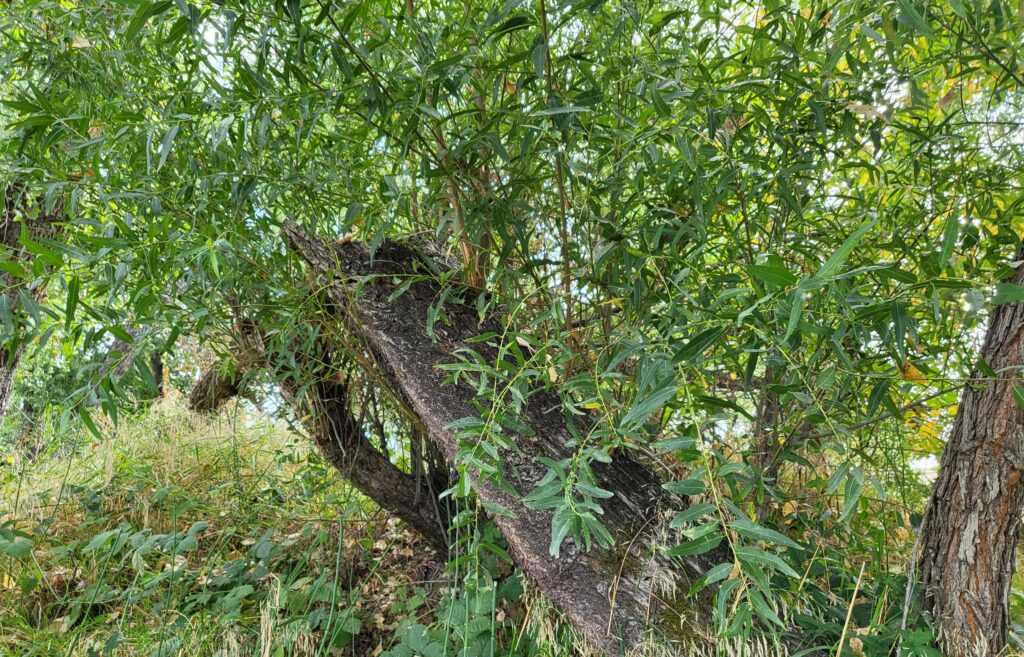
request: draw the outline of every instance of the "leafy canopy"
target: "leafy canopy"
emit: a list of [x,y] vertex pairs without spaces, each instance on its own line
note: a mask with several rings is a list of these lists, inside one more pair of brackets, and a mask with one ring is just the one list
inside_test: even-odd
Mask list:
[[[737,632],[756,618],[780,624],[770,591],[804,595],[810,585],[794,558],[809,559],[811,581],[823,581],[852,554],[886,570],[885,534],[908,529],[922,491],[910,461],[934,452],[974,358],[978,324],[992,304],[1024,298],[1006,279],[1021,228],[1021,20],[1010,2],[748,2],[599,0],[491,3],[300,0],[241,2],[21,1],[0,16],[2,86],[0,173],[27,186],[29,205],[66,208],[62,235],[31,244],[31,261],[2,263],[12,277],[50,280],[50,297],[21,315],[0,307],[4,342],[58,339],[85,352],[136,326],[155,326],[168,349],[184,334],[228,345],[238,307],[268,327],[285,353],[313,340],[309,282],[278,234],[286,218],[333,239],[350,234],[373,245],[398,237],[439,242],[462,267],[444,289],[468,286],[480,312],[499,310],[507,317],[507,333],[490,338],[521,359],[516,366],[477,362],[469,352],[450,371],[481,389],[481,414],[458,427],[467,441],[458,495],[471,494],[473,472],[496,473],[500,455],[477,445],[506,444],[532,386],[557,386],[570,415],[594,416],[570,462],[556,463],[527,503],[554,510],[552,552],[568,534],[603,545],[614,541],[599,523],[601,491],[589,467],[625,448],[661,452],[678,474],[670,489],[708,500],[676,524],[689,534],[672,552],[683,557],[727,541],[743,574],[724,566],[707,575],[720,589],[722,618]],[[119,387],[96,373],[90,387],[116,415]],[[783,463],[792,477],[762,477],[765,464]],[[443,296],[424,322],[445,322]]]

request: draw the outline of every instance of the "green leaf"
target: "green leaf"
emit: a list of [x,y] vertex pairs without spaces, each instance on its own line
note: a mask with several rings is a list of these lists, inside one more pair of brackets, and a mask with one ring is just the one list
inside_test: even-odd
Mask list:
[[730,562],[726,562],[717,565],[708,570],[701,578],[696,581],[687,594],[692,596],[699,592],[708,586],[715,584],[723,580],[730,575],[734,568],[734,563]]
[[79,298],[80,284],[80,279],[77,275],[72,277],[68,284],[67,299],[65,309],[65,331],[69,330],[75,314]]
[[799,578],[799,574],[778,556],[752,546],[739,546],[734,550],[737,557],[743,562],[753,563],[768,566],[790,577],[795,579]]
[[572,517],[568,510],[564,508],[554,514],[552,519],[551,540],[549,548],[550,554],[557,559],[560,555],[560,546],[568,534],[571,527]]
[[688,362],[693,362],[703,354],[703,352],[716,343],[725,335],[725,327],[717,327],[705,330],[692,337],[675,355],[673,359],[673,363]]
[[876,219],[862,225],[849,235],[840,247],[818,271],[812,276],[813,284],[810,280],[806,283],[810,289],[819,286],[837,274],[849,258],[855,248],[871,228],[877,223]]
[[747,270],[751,277],[755,278],[769,284],[780,287],[787,287],[796,283],[798,278],[784,267],[767,265],[749,265]]
[[5,545],[4,552],[11,557],[21,559],[31,556],[32,552],[33,544],[30,539],[23,537],[16,537]]
[[170,8],[172,4],[172,0],[167,0],[162,2],[143,3],[140,7],[135,16],[129,24],[125,32],[125,41],[132,42],[145,25],[148,19],[165,11]]
[[863,490],[863,484],[860,477],[855,475],[860,472],[855,469],[855,474],[847,477],[844,489],[844,504],[843,511],[839,518],[840,522],[847,522],[857,509],[857,506]]
[[686,509],[675,514],[669,526],[674,529],[699,519],[714,512],[716,508],[713,504],[707,503],[699,503],[690,506]]
[[910,0],[897,0],[897,4],[900,10],[900,21],[906,24],[922,35],[930,39],[934,39],[935,35],[922,14],[914,7]]
[[882,379],[875,383],[869,395],[866,411],[866,418],[870,419],[874,417],[883,400],[888,394],[890,383],[890,378]]
[[959,229],[960,225],[958,216],[955,212],[951,212],[947,220],[943,236],[942,247],[939,258],[940,266],[944,268],[947,266],[955,248],[959,234]]
[[751,590],[748,592],[751,605],[757,614],[762,620],[780,627],[785,627],[785,625],[768,602],[758,591]]
[[173,141],[180,128],[179,124],[176,123],[171,125],[164,135],[160,143],[160,154],[157,166],[157,171],[161,170],[165,163],[173,147]]
[[779,532],[756,524],[745,518],[740,518],[729,525],[739,534],[749,539],[763,541],[783,546],[803,550],[802,546]]
[[84,406],[79,408],[81,418],[86,427],[93,436],[98,440],[103,440],[103,436],[92,419],[87,409]]
[[629,429],[634,427],[634,425],[644,421],[656,410],[675,397],[677,391],[677,387],[674,381],[669,384],[656,391],[645,399],[633,405],[622,418],[621,425],[624,429]]
[[541,42],[532,50],[531,57],[534,67],[535,76],[539,79],[543,79],[545,76],[547,49],[547,43]]
[[456,497],[464,498],[468,496],[471,490],[471,480],[467,469],[464,465],[459,468],[459,475],[456,490]]
[[575,488],[580,492],[595,498],[604,499],[610,498],[614,496],[613,492],[603,489],[589,483],[582,481],[576,481]]
[[663,488],[672,493],[684,496],[691,496],[703,493],[706,489],[706,485],[703,477],[692,477],[682,481],[673,481],[664,483]]
[[115,325],[110,325],[105,328],[118,339],[128,344],[134,344],[134,337],[127,331],[120,327]]
[[1024,408],[1024,387],[1018,385],[1014,385],[1013,388],[1014,397],[1018,404],[1022,408]]
[[687,541],[668,550],[667,554],[673,557],[694,556],[706,553],[716,548],[723,541],[723,536],[719,533],[713,533],[690,541]]
[[572,106],[563,106],[559,107],[554,107],[535,112],[533,115],[540,117],[558,115],[570,113],[581,113],[590,111],[590,109],[586,107]]
[[659,115],[663,117],[671,117],[671,110],[663,98],[659,91],[656,83],[650,84],[651,99],[654,106]]
[[995,293],[992,298],[991,303],[997,305],[1024,301],[1024,287],[1011,283],[1000,283],[996,285]]
[[799,288],[792,291],[791,300],[791,306],[784,340],[788,340],[796,330],[800,322],[806,301],[806,292]]

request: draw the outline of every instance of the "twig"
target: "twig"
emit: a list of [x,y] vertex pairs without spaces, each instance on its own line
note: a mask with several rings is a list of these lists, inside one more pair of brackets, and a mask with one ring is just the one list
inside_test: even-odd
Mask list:
[[[560,209],[559,237],[561,242],[562,260],[562,287],[566,305],[565,312],[565,326],[571,330],[572,325],[571,266],[569,248],[568,225],[567,216],[568,206],[564,182],[564,174],[560,142],[555,152],[556,176],[556,184],[559,196]],[[540,0],[542,34],[545,46],[545,73],[548,102],[550,103],[554,94],[552,71],[551,46],[549,35],[546,4],[545,0]]]
[[840,639],[837,646],[835,657],[840,657],[845,640],[852,615],[853,608],[856,601],[866,564],[864,561],[861,566],[860,573],[857,580],[853,594],[851,598],[843,628]]

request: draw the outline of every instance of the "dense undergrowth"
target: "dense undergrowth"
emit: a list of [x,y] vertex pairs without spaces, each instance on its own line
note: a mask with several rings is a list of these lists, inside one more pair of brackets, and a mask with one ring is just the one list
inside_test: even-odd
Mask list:
[[[43,428],[5,446],[0,474],[0,656],[47,657],[54,655],[245,656],[367,655],[393,657],[552,656],[578,654],[578,645],[546,602],[526,591],[495,529],[467,511],[456,519],[459,537],[449,555],[438,554],[355,491],[299,436],[286,427],[236,410],[216,418],[192,414],[171,398],[115,426],[101,425],[102,442],[85,430],[65,436]],[[849,592],[840,586],[832,595],[837,632],[847,611],[852,611],[853,655],[884,654],[898,621],[899,593],[885,577],[869,573],[855,584],[860,596],[854,607],[848,607]],[[907,633],[902,654],[929,654],[930,633]],[[891,556],[899,555],[899,536],[889,536]]]
[[551,617],[542,604],[524,599],[523,587],[492,530],[484,526],[465,533],[463,544],[473,543],[472,557],[447,558],[434,552],[362,498],[296,436],[284,428],[237,413],[216,420],[189,414],[174,402],[162,402],[148,412],[105,429],[102,443],[84,432],[70,438],[32,437],[46,446],[35,457],[26,445],[6,445],[0,484],[0,656],[103,655],[204,655],[277,657],[287,655],[555,655],[550,625],[536,619]]

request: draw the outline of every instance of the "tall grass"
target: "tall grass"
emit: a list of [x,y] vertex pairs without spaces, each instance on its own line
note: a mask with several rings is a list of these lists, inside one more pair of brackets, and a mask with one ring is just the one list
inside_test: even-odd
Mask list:
[[0,484],[0,655],[75,655],[303,655],[380,653],[395,643],[399,624],[423,611],[444,578],[442,561],[351,489],[299,439],[277,424],[239,412],[217,419],[190,414],[175,401],[165,401],[144,414],[102,429],[105,439],[97,442],[87,433],[32,436],[48,446],[33,458],[17,445],[5,445]]

